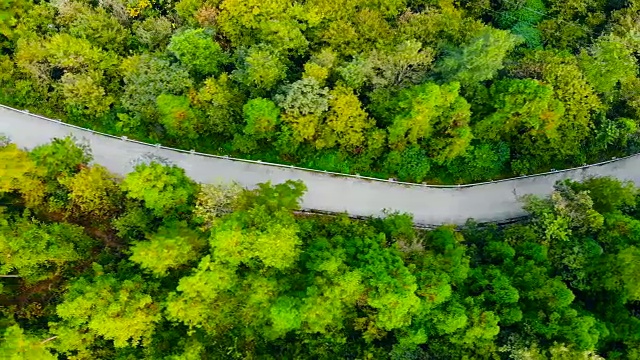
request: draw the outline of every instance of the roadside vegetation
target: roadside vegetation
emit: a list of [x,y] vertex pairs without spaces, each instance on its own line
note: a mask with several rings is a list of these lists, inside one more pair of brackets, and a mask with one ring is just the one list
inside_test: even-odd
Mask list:
[[89,165],[91,153],[69,139],[60,139],[26,152],[5,141],[0,149],[0,358],[13,360],[84,359],[98,360],[131,359],[519,359],[526,360],[640,359],[640,212],[637,187],[611,178],[593,178],[581,183],[558,183],[551,197],[523,199],[530,216],[520,223],[504,227],[480,226],[470,222],[462,229],[446,226],[427,231],[414,229],[409,215],[395,214],[384,219],[352,220],[343,215],[332,217],[295,214],[305,187],[303,183],[264,184],[250,191],[231,184],[196,184],[175,166],[142,160],[126,178],[118,178],[98,165]]
[[180,148],[297,165],[304,167],[417,182],[444,183],[472,182],[564,168],[637,152],[640,115],[640,79],[637,72],[640,47],[640,2],[636,0],[460,0],[311,0],[305,1],[271,0],[4,0],[0,6],[0,102],[101,131]]

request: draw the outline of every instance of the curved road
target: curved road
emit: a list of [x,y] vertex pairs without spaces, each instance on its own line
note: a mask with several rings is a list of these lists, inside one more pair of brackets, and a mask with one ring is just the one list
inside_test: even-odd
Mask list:
[[640,159],[639,155],[599,165],[524,178],[460,187],[435,187],[394,183],[327,174],[279,166],[268,165],[180,152],[96,134],[88,130],[80,129],[8,108],[0,106],[0,130],[19,146],[28,149],[50,142],[54,138],[72,135],[79,139],[85,139],[91,146],[95,162],[107,167],[112,172],[123,175],[133,170],[132,161],[150,153],[167,159],[172,163],[183,168],[190,177],[201,183],[210,183],[235,181],[249,188],[263,182],[279,183],[290,179],[303,181],[309,189],[302,199],[302,209],[336,213],[345,212],[353,216],[381,216],[384,209],[412,213],[417,225],[462,224],[471,217],[480,222],[503,221],[525,215],[518,197],[525,194],[547,195],[551,192],[553,184],[558,180],[569,178],[577,180],[590,176],[612,176],[633,181],[640,185]]

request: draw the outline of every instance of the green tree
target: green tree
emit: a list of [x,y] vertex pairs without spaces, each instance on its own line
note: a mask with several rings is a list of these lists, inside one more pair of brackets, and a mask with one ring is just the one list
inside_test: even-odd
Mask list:
[[269,138],[275,131],[276,127],[280,120],[280,110],[272,100],[261,98],[256,98],[248,101],[243,107],[243,116],[246,122],[244,130],[244,133],[255,138]]
[[499,70],[503,68],[503,62],[508,53],[517,45],[521,42],[520,38],[506,31],[494,29],[490,27],[486,27],[470,41],[459,48],[449,52],[436,66],[437,71],[440,73],[444,80],[449,82],[456,81],[465,86],[494,78]]
[[346,87],[338,86],[329,92],[329,110],[327,114],[325,125],[321,127],[320,137],[316,142],[316,148],[332,147],[334,143],[337,143],[341,149],[352,152],[363,148],[366,142],[366,137],[370,129],[374,126],[374,122],[369,118],[367,113],[362,108],[361,102],[351,89]]
[[199,120],[196,116],[191,108],[189,99],[185,96],[179,96],[166,94],[162,94],[157,97],[156,102],[157,108],[160,115],[160,121],[166,130],[167,134],[175,138],[183,138],[194,139],[199,136],[201,125]]
[[205,184],[201,185],[200,190],[197,195],[194,211],[194,216],[197,221],[202,223],[202,228],[206,230],[210,229],[222,216],[231,212],[237,209],[239,199],[244,189],[237,183],[229,184]]
[[27,206],[31,207],[40,204],[44,199],[46,188],[45,183],[40,180],[45,173],[45,169],[37,166],[36,162],[31,158],[29,153],[20,149],[14,144],[8,144],[0,148],[0,193],[8,193],[18,191],[25,202]]
[[177,95],[182,95],[187,89],[191,87],[192,82],[186,69],[176,64],[172,64],[168,61],[145,54],[141,56],[135,56],[128,58],[122,62],[121,67],[124,77],[124,81],[125,85],[120,100],[122,104],[127,110],[147,116],[152,113],[156,103],[157,97],[162,94]]
[[348,85],[354,88],[359,88],[367,83],[375,87],[402,87],[423,82],[434,58],[434,53],[432,49],[423,47],[421,43],[415,40],[407,40],[392,48],[381,50],[374,50],[366,56],[358,56],[338,69],[340,75]]
[[8,38],[11,38],[14,28],[18,22],[17,18],[24,13],[28,6],[28,2],[20,0],[9,0],[0,4],[0,34]]
[[153,284],[144,281],[140,276],[124,279],[120,279],[112,274],[105,274],[99,265],[94,265],[94,270],[98,273],[90,279],[82,277],[77,279],[70,284],[62,302],[56,308],[56,312],[62,321],[52,324],[53,333],[58,335],[59,340],[56,344],[57,350],[63,353],[69,353],[73,351],[83,350],[83,341],[88,335],[93,342],[98,336],[111,341],[116,348],[148,344],[158,323],[161,319],[160,308],[149,293],[153,288]]
[[425,151],[418,146],[409,146],[402,150],[393,150],[388,153],[384,160],[384,168],[388,173],[397,175],[400,181],[409,181],[420,182],[427,178],[431,166],[431,162]]
[[240,124],[242,113],[242,107],[245,102],[246,96],[233,82],[231,78],[226,72],[215,78],[212,77],[207,79],[199,90],[194,100],[194,106],[203,112],[205,116],[200,120],[204,125],[202,131],[216,134],[220,134],[231,137],[241,129]]
[[274,98],[279,106],[284,110],[283,119],[290,127],[293,133],[293,137],[299,142],[307,141],[315,139],[320,131],[320,126],[322,118],[329,107],[329,89],[321,86],[319,81],[313,78],[304,78],[291,84],[283,86],[280,94],[277,94]]
[[143,201],[145,206],[153,212],[156,216],[167,216],[179,214],[185,211],[188,211],[197,191],[197,185],[185,175],[184,170],[175,166],[164,166],[156,162],[152,162],[149,164],[140,164],[135,167],[135,171],[128,174],[122,182],[122,188],[126,193],[126,197],[136,200]]
[[565,140],[561,131],[563,122],[570,119],[564,116],[565,110],[564,104],[557,99],[551,86],[545,85],[538,81],[529,79],[518,80],[511,79],[499,81],[493,84],[490,91],[494,112],[477,123],[474,128],[474,132],[478,138],[496,141],[504,141],[511,144],[513,157],[530,157],[538,160],[555,158],[564,156]]
[[140,22],[135,22],[133,26],[133,31],[138,41],[144,45],[150,50],[165,48],[168,44],[170,40],[172,32],[173,32],[172,23],[167,17],[161,16],[157,17],[149,17]]
[[235,79],[250,89],[256,89],[255,92],[260,93],[270,90],[286,77],[287,67],[275,50],[266,45],[254,45],[244,52],[240,54],[237,69],[232,73]]
[[64,271],[85,258],[89,255],[88,251],[96,244],[86,235],[81,227],[64,223],[45,224],[33,219],[31,214],[27,212],[21,217],[7,218],[3,215],[0,226],[0,272],[7,274],[15,273],[24,281],[29,284],[63,275]]
[[30,158],[36,163],[36,165],[44,170],[46,179],[51,180],[55,179],[60,176],[69,176],[78,172],[82,166],[86,166],[92,159],[91,150],[86,144],[79,143],[72,137],[54,138],[51,143],[38,146],[33,149],[29,154]]
[[130,260],[140,265],[140,267],[150,272],[155,276],[159,277],[166,276],[168,271],[182,266],[198,258],[198,250],[204,246],[204,242],[197,233],[189,229],[186,223],[183,223],[171,224],[161,227],[156,233],[148,235],[147,241],[137,241],[132,243]]
[[77,75],[70,73],[64,74],[61,80],[62,88],[62,92],[65,97],[65,103],[72,110],[77,109],[85,114],[95,116],[101,116],[108,112],[115,100],[112,96],[106,94],[105,89],[99,84],[103,81],[103,77],[98,71],[86,74],[81,74]]
[[127,42],[130,40],[130,30],[121,24],[116,17],[115,17],[103,7],[92,7],[87,4],[79,2],[71,2],[59,3],[56,6],[59,13],[57,19],[58,23],[68,29],[69,34],[75,37],[85,39],[94,45],[108,51],[111,51],[122,54],[128,46]]
[[12,360],[21,360],[25,359],[42,360],[53,360],[57,359],[47,348],[47,344],[31,335],[27,334],[18,325],[14,325],[7,328],[3,334],[3,340],[0,346],[0,355],[3,359]]
[[389,136],[389,144],[392,148],[401,150],[410,145],[421,145],[427,149],[428,156],[438,163],[444,163],[464,153],[472,137],[468,123],[470,118],[470,108],[465,99],[458,94],[459,84],[453,83],[440,86],[433,83],[426,83],[403,90],[393,101],[395,107],[392,123],[388,128]]
[[167,49],[172,53],[191,71],[200,77],[204,77],[218,73],[221,65],[226,61],[226,57],[220,45],[213,40],[210,35],[206,33],[204,29],[189,29],[180,33],[173,35]]
[[69,207],[71,214],[76,217],[89,217],[96,220],[107,221],[119,210],[122,198],[122,193],[114,175],[110,173],[103,167],[99,165],[94,165],[89,168],[83,168],[76,174],[73,177],[61,178],[60,183],[68,189]]
[[613,92],[618,84],[628,78],[635,77],[638,72],[638,65],[631,49],[618,38],[615,36],[612,35],[604,37],[600,37],[596,43],[589,52],[583,50],[578,59],[579,65],[583,72],[585,77],[597,92],[604,94],[609,100],[614,96]]

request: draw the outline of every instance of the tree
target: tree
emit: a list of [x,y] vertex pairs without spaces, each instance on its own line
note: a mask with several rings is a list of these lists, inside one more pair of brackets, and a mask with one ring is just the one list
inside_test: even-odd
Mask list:
[[[31,75],[32,79],[40,86],[55,86],[62,94],[67,105],[90,114],[102,114],[108,109],[111,102],[107,90],[111,88],[109,83],[115,79],[119,80],[115,72],[119,59],[113,52],[104,51],[85,39],[75,37],[65,33],[59,33],[41,42],[31,38],[25,38],[19,41],[16,55],[18,59],[16,63],[21,70]],[[63,82],[57,82],[63,77]]]
[[194,211],[194,216],[197,221],[201,222],[204,230],[207,230],[214,226],[218,219],[224,215],[236,210],[240,196],[244,189],[237,183],[229,184],[203,184],[198,192]]
[[67,28],[69,33],[78,38],[86,39],[94,45],[108,51],[112,51],[118,53],[124,53],[131,35],[129,29],[125,27],[109,12],[103,7],[94,7],[78,2],[66,2],[55,4],[59,14],[57,18],[59,24]]
[[210,132],[216,134],[220,134],[231,137],[238,132],[242,113],[242,107],[245,102],[246,96],[238,87],[226,72],[215,78],[208,78],[199,90],[194,100],[194,106],[204,112],[205,115],[203,119],[198,119],[204,124],[203,132]]
[[343,149],[347,151],[354,152],[364,147],[368,131],[374,126],[374,122],[369,118],[367,113],[362,108],[362,104],[351,88],[339,86],[329,92],[329,112],[327,113],[326,126],[321,127],[320,137],[316,142],[316,147],[321,148],[332,147],[335,142]]
[[503,66],[503,62],[509,51],[521,42],[520,38],[506,31],[494,29],[490,27],[485,27],[478,35],[461,47],[449,52],[435,67],[445,81],[456,81],[466,86],[479,82],[492,79]]
[[213,40],[210,35],[206,33],[204,29],[188,29],[181,33],[173,35],[167,49],[176,56],[184,66],[201,78],[218,73],[220,66],[226,61],[226,57],[220,45]]
[[85,114],[98,117],[108,112],[115,100],[112,96],[106,94],[105,90],[100,84],[103,80],[103,76],[97,72],[77,75],[70,73],[65,74],[61,79],[62,92],[65,97],[65,103],[70,107],[70,111],[78,110]]
[[123,72],[125,85],[120,100],[125,108],[130,111],[146,116],[150,115],[155,107],[157,97],[162,94],[177,95],[182,95],[187,89],[191,87],[192,82],[186,69],[176,64],[172,64],[166,60],[145,54],[141,56],[135,56],[128,58],[122,62],[121,68]]
[[280,59],[280,55],[273,49],[266,45],[256,45],[251,47],[243,53],[239,54],[239,59],[237,69],[233,73],[234,79],[251,89],[255,88],[257,93],[262,93],[271,89],[282,80],[286,77],[287,65]]
[[418,146],[409,146],[402,150],[393,150],[388,153],[384,160],[384,168],[388,173],[397,175],[400,181],[407,181],[422,182],[428,176],[431,165],[430,159],[427,156],[426,152]]
[[8,38],[12,37],[13,29],[19,21],[15,18],[18,17],[27,10],[28,4],[26,1],[18,0],[9,0],[0,4],[0,34]]
[[0,271],[4,274],[16,273],[25,283],[30,284],[40,281],[54,278],[62,275],[65,270],[75,263],[86,258],[90,249],[95,245],[94,241],[85,235],[82,228],[74,225],[63,223],[44,224],[32,219],[32,215],[27,212],[22,217],[10,218],[2,217],[0,227]]
[[204,243],[196,232],[190,230],[185,222],[171,224],[161,227],[156,233],[148,235],[147,241],[137,241],[132,243],[130,260],[140,265],[143,269],[151,272],[154,276],[161,277],[166,276],[168,271],[183,266],[192,261],[197,259],[199,250],[203,247]]
[[[238,211],[228,214],[217,221],[210,238],[211,254],[202,258],[197,268],[181,279],[176,292],[169,296],[166,307],[169,319],[182,322],[190,327],[200,327],[215,337],[240,326],[253,333],[252,329],[259,329],[261,335],[268,332],[280,337],[288,326],[284,324],[269,326],[267,320],[270,316],[275,323],[290,317],[289,311],[283,313],[281,306],[285,302],[275,303],[281,289],[273,275],[284,272],[294,267],[299,255],[301,242],[298,236],[298,228],[290,211],[298,207],[298,200],[305,188],[301,183],[290,181],[279,185],[260,184],[257,189],[243,193],[238,200]],[[236,316],[244,318],[243,324],[233,321]]]
[[161,320],[160,308],[149,293],[153,289],[153,285],[146,282],[139,276],[121,280],[112,274],[104,274],[101,266],[94,264],[94,269],[97,273],[93,278],[89,279],[82,277],[77,279],[70,284],[62,302],[56,308],[56,312],[62,321],[53,324],[53,333],[58,334],[60,341],[56,343],[57,349],[63,353],[67,353],[83,349],[82,338],[88,336],[93,339],[101,337],[107,340],[112,340],[115,347],[119,348],[141,344],[146,345],[150,341],[157,323]]
[[301,142],[315,139],[320,130],[320,125],[322,117],[329,107],[329,89],[325,87],[321,87],[320,83],[314,78],[304,78],[291,84],[283,86],[280,94],[277,94],[274,98],[279,106],[284,110],[283,119],[291,128],[294,138],[299,142]]
[[640,300],[640,285],[638,277],[638,262],[640,259],[640,249],[634,246],[630,246],[611,256],[606,260],[610,268],[608,276],[603,276],[604,280],[604,288],[618,294],[621,297],[620,302],[625,303]]
[[255,138],[268,138],[275,132],[276,126],[280,120],[280,110],[273,101],[262,98],[256,98],[248,101],[243,107],[243,115],[246,122],[244,130],[244,133]]
[[156,103],[160,117],[160,121],[169,135],[175,138],[185,138],[194,139],[198,137],[202,126],[191,108],[189,99],[185,96],[181,96],[162,94],[157,97]]
[[40,204],[44,199],[46,189],[46,185],[39,179],[44,176],[45,170],[37,165],[28,152],[18,149],[15,144],[6,144],[0,148],[0,193],[9,193],[14,191],[18,191],[27,205],[31,207]]
[[372,51],[366,56],[356,56],[353,60],[339,68],[338,72],[349,86],[358,89],[366,83],[371,84],[374,88],[381,87],[403,87],[408,85],[417,84],[424,80],[434,58],[434,53],[432,49],[423,47],[421,43],[413,39],[404,41],[392,48]]
[[61,178],[60,183],[67,188],[69,192],[68,196],[70,201],[69,208],[70,213],[76,217],[88,217],[103,221],[107,221],[120,209],[122,198],[122,193],[114,175],[110,173],[103,167],[99,165],[94,165],[89,168],[83,168],[76,174],[72,177]]
[[4,331],[2,344],[0,346],[0,355],[3,359],[12,360],[32,359],[35,360],[54,360],[58,358],[48,351],[47,346],[43,341],[25,333],[23,329],[21,329],[19,325],[14,325],[9,327]]
[[[574,56],[553,51],[530,51],[518,65],[518,70],[514,67],[512,71],[517,77],[538,79],[551,86],[554,92],[556,99],[564,104],[564,114],[558,127],[558,131],[561,140],[556,143],[557,152],[565,158],[569,156],[578,154],[581,150],[583,141],[590,135],[594,117],[602,110],[602,104],[591,85],[587,82]],[[536,166],[531,167],[524,165],[521,174],[534,170]]]
[[578,59],[579,65],[583,72],[585,77],[597,92],[603,94],[610,100],[613,96],[613,92],[619,83],[629,78],[635,77],[638,72],[638,66],[631,49],[623,43],[620,39],[613,35],[604,37],[600,37],[595,45],[591,48],[589,52],[583,50]]
[[149,17],[139,22],[135,22],[133,26],[133,31],[136,35],[136,39],[144,45],[150,50],[161,48],[165,48],[168,44],[170,40],[172,32],[173,32],[172,23],[167,17],[161,16],[157,17]]
[[36,163],[36,165],[45,171],[45,178],[49,180],[55,179],[61,176],[69,176],[78,172],[82,166],[86,166],[92,159],[91,151],[87,144],[79,143],[72,137],[54,138],[51,143],[38,146],[31,150],[29,154],[30,158]]
[[470,117],[469,105],[464,98],[458,95],[459,84],[453,83],[440,86],[433,83],[425,83],[403,90],[393,101],[395,111],[392,122],[388,129],[389,135],[389,144],[393,149],[401,150],[410,145],[422,145],[427,149],[429,157],[442,164],[464,153],[472,137],[468,124]]
[[474,128],[474,132],[478,138],[496,141],[504,141],[512,146],[512,153],[516,156],[532,157],[536,159],[551,159],[562,156],[564,147],[562,134],[559,130],[562,126],[562,121],[570,120],[564,116],[565,110],[564,104],[556,98],[552,87],[535,80],[525,79],[521,80],[502,80],[493,84],[490,91],[494,112],[477,123]]
[[187,210],[192,202],[197,191],[197,185],[190,179],[185,174],[183,170],[175,166],[164,166],[156,162],[152,162],[149,164],[140,164],[135,167],[135,171],[128,174],[122,182],[122,188],[126,193],[126,197],[136,200],[143,201],[145,206],[152,211],[157,216],[163,216],[178,215]]

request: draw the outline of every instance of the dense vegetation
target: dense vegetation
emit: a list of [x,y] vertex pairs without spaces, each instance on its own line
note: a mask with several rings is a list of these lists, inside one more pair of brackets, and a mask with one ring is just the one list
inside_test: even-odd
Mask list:
[[304,0],[4,0],[0,5],[0,101],[91,128],[182,148],[294,164],[320,169],[396,178],[410,181],[469,182],[572,166],[637,151],[640,114],[640,79],[637,72],[640,47],[640,0],[625,0]]
[[504,228],[469,225],[462,232],[446,226],[428,232],[413,229],[410,216],[398,214],[386,218],[355,221],[344,216],[324,217],[295,214],[298,199],[305,189],[303,183],[265,184],[251,191],[232,185],[203,185],[192,182],[180,168],[143,161],[122,180],[97,165],[89,167],[90,154],[67,138],[26,152],[9,143],[0,147],[0,305],[0,359],[176,359],[527,359],[531,360],[640,359],[640,205],[636,187],[607,177],[559,184],[550,199],[528,198],[525,204],[531,215],[527,221]]

